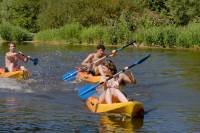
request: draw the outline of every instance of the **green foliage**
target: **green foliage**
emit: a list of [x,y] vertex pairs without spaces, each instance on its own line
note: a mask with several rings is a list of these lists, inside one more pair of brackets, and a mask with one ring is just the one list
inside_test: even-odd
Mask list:
[[30,31],[34,32],[38,31],[38,26],[36,22],[38,13],[39,13],[39,0],[2,0],[1,4],[0,5],[0,13],[1,21],[4,22],[8,22],[14,25],[19,26],[23,28],[27,29]]
[[194,24],[189,24],[189,25],[183,28],[178,29],[180,30],[180,31],[178,35],[178,37],[176,41],[177,45],[183,47],[192,47],[196,45],[200,46],[200,24],[198,24],[192,23]]
[[199,9],[200,5],[200,1],[198,0],[191,0],[193,1],[187,0],[168,0],[166,3],[166,4],[168,7],[170,12],[169,13],[171,17],[177,25],[186,25],[192,20],[197,17],[200,17],[200,7]]
[[153,46],[170,47],[175,47],[177,46],[189,48],[187,47],[193,47],[196,45],[200,45],[200,24],[196,24],[194,23],[189,25],[185,27],[176,27],[172,26],[160,27],[153,27],[146,29],[142,29],[135,34],[136,40],[141,43],[141,42],[145,42],[147,44],[151,46],[153,45]]
[[109,34],[106,27],[103,27],[99,25],[95,26],[93,26],[86,28],[84,28],[81,34],[81,39],[83,42],[92,43],[104,42],[105,44],[105,42],[108,43],[109,41]]
[[158,11],[159,12],[163,11],[167,11],[168,9],[166,5],[165,6],[165,2],[168,0],[144,0],[146,4],[149,8],[150,9],[154,11]]
[[164,28],[162,32],[163,32],[164,36],[164,42],[165,46],[174,47],[176,43],[176,40],[178,32],[177,31],[175,27],[173,26],[168,26]]
[[64,27],[60,28],[61,33],[60,33],[62,38],[67,41],[70,42],[78,41],[79,40],[80,42],[80,34],[82,30],[82,26],[78,23],[73,23],[69,24],[66,24]]
[[41,0],[40,4],[41,6],[40,12],[41,12],[38,17],[38,19],[37,21],[39,25],[41,30],[48,29],[57,28],[63,26],[70,21],[72,20],[70,19],[73,14],[73,12],[72,14],[74,8],[73,7],[73,1],[71,0],[56,0],[58,1],[52,0]]
[[75,24],[68,24],[60,28],[56,28],[54,29],[41,31],[36,34],[34,38],[34,40],[49,41],[58,40],[58,41],[62,40],[60,41],[75,42],[73,41],[79,42],[80,40],[80,33],[82,29],[81,25],[77,23],[73,23]]
[[120,16],[118,20],[112,25],[114,26],[110,26],[109,30],[110,38],[110,43],[114,44],[119,43],[123,43],[132,38],[132,34],[133,26],[131,22],[131,20],[129,12],[123,11]]
[[28,41],[32,40],[32,34],[26,30],[19,27],[14,26],[8,23],[4,23],[6,24],[1,24],[0,27],[0,35],[2,39],[9,41],[19,41],[17,42],[24,41]]
[[30,33],[18,27],[22,27],[32,32],[38,32],[34,38],[36,40],[50,41],[59,40],[75,43],[79,43],[84,42],[91,43],[104,42],[110,44],[117,44],[124,43],[135,36],[138,42],[144,42],[151,46],[174,47],[178,46],[189,47],[200,44],[199,39],[200,7],[200,0],[122,0],[45,0],[0,0],[0,23],[8,22],[11,24],[5,24],[1,25],[1,35],[3,39],[10,40],[16,40],[20,41],[25,40],[30,40]]
[[12,40],[12,35],[11,37],[12,33],[12,29],[11,25],[6,23],[7,24],[1,24],[0,27],[0,34],[1,38],[5,40],[10,41]]
[[119,18],[120,14],[124,10],[131,12],[129,13],[140,12],[141,8],[140,10],[141,5],[137,5],[139,0],[134,1],[130,0],[119,0],[115,1],[111,0],[74,0],[56,0],[58,1],[52,0],[41,0],[41,12],[38,19],[38,23],[40,27],[42,30],[50,28],[58,28],[65,25],[67,23],[77,22],[84,26],[84,27],[88,27],[92,25],[104,25],[108,26],[111,24],[110,21],[115,21]]
[[[176,28],[172,26],[167,26],[169,27],[154,27],[147,29],[143,29],[142,33],[138,33],[140,38],[138,39],[143,40],[145,40],[145,44],[146,43],[150,45],[151,45],[155,46],[153,45],[164,47],[174,47],[176,43],[177,33]],[[138,38],[138,36],[135,37]]]
[[50,30],[46,30],[38,32],[34,37],[34,40],[39,41],[39,40],[42,41],[54,41],[59,40],[57,41],[64,40],[60,35],[59,37],[60,33],[60,30],[58,29],[48,29]]

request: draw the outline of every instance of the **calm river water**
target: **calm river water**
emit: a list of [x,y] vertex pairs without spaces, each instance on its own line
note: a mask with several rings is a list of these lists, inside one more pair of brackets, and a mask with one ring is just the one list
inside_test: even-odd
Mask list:
[[[143,57],[145,53],[150,53],[151,57],[146,61],[130,70],[135,73],[137,81],[137,85],[131,86],[127,86],[124,90],[128,95],[128,97],[143,102],[145,107],[145,114],[144,119],[122,121],[120,118],[115,118],[105,115],[100,115],[94,114],[87,110],[85,103],[81,101],[77,95],[77,89],[82,85],[78,83],[67,83],[62,80],[62,75],[80,64],[80,63],[90,52],[95,51],[95,47],[91,47],[71,45],[31,44],[20,44],[18,49],[28,55],[39,58],[39,65],[35,66],[30,61],[26,66],[32,73],[32,78],[24,81],[17,81],[13,79],[0,79],[0,132],[53,132],[70,132],[90,133],[99,132],[103,133],[122,132],[133,133],[131,132],[146,133],[196,133],[200,133],[200,52],[175,50],[148,49],[128,48],[120,52],[119,55],[113,58],[119,69]],[[4,63],[4,55],[8,48],[6,44],[0,44],[0,63],[2,67]],[[108,52],[115,48],[110,48],[106,51]]]

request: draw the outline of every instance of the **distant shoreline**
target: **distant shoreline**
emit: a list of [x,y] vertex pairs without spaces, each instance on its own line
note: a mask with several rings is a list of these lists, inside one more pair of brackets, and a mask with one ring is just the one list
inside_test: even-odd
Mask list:
[[[159,46],[150,46],[146,44],[142,43],[136,43],[137,46],[132,46],[132,48],[136,47],[134,48],[145,49],[156,49],[171,50],[183,50],[196,51],[200,51],[200,47],[196,46],[192,48],[191,46],[190,48],[176,47],[171,48],[167,47],[166,48]],[[42,44],[49,45],[49,44],[54,45],[63,44],[64,46],[64,44],[68,45],[72,45],[87,46],[96,46],[97,43],[92,44],[84,43],[77,43],[75,44],[64,41],[24,41],[21,43],[26,43],[39,44],[44,43]],[[122,45],[123,44],[110,45],[112,44],[105,44],[106,47],[121,47]],[[7,41],[0,39],[0,43],[7,43],[5,42],[9,43],[11,41]],[[18,41],[17,43],[19,43]],[[130,45],[129,47],[131,47]]]

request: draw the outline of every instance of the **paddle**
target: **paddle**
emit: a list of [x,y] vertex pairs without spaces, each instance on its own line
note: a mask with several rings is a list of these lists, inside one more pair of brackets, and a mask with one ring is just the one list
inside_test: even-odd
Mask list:
[[29,56],[27,56],[21,52],[18,52],[18,54],[22,54],[21,55],[26,57],[32,61],[34,65],[37,65],[38,63],[38,58],[33,58]]
[[[135,41],[131,41],[126,45],[125,45],[122,47],[112,51],[115,51],[111,53],[113,54],[107,55],[105,56],[92,63],[93,64],[94,64],[108,57],[112,57],[113,55],[119,51],[120,51],[125,48],[129,46],[130,45],[134,44],[136,41],[134,40]],[[75,70],[71,72],[67,73],[63,75],[63,80],[68,81],[72,80],[70,79],[74,79],[73,76],[74,78],[77,74],[77,73],[81,71],[81,69],[79,70]]]
[[101,85],[113,78],[120,74],[120,73],[124,72],[129,69],[139,64],[140,64],[150,57],[150,54],[147,55],[141,59],[133,63],[132,65],[124,67],[123,69],[111,77],[106,80],[105,82],[101,82],[95,85],[91,84],[87,84],[81,88],[79,89],[78,93],[79,97],[83,100],[85,100],[96,92],[96,89]]

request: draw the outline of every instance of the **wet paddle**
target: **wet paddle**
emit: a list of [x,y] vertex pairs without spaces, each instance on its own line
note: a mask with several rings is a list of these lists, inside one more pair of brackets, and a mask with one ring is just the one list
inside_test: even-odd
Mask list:
[[135,62],[129,66],[124,67],[123,69],[111,77],[109,78],[104,82],[99,83],[95,85],[91,84],[87,84],[80,88],[78,92],[79,97],[83,100],[87,100],[86,99],[94,94],[95,94],[97,88],[114,77],[115,77],[121,73],[124,72],[129,69],[139,64],[140,64],[150,57],[150,54],[149,54],[145,56],[141,59]]
[[21,52],[17,52],[20,54],[21,54],[21,55],[26,57],[32,61],[34,65],[37,65],[39,60],[37,59],[39,58],[33,58],[29,56],[27,56]]
[[[105,56],[94,62],[91,64],[94,64],[98,62],[103,60],[108,57],[112,57],[113,55],[119,51],[120,51],[125,48],[129,46],[130,45],[134,44],[136,41],[131,41],[126,45],[125,45],[122,47],[115,50],[114,51],[113,49],[114,53],[112,52],[112,54]],[[69,72],[63,75],[63,80],[67,81],[71,81],[70,80],[75,78],[75,77],[78,73],[79,71],[80,73],[81,69],[79,70],[75,70],[71,72]]]

